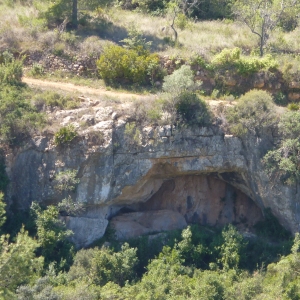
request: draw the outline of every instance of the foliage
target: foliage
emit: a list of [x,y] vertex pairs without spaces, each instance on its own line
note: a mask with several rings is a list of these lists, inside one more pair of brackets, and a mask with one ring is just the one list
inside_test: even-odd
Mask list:
[[55,177],[55,189],[59,191],[59,192],[68,191],[74,191],[76,187],[80,180],[77,177],[76,179],[77,174],[77,171],[75,170],[67,170],[65,171],[59,172]]
[[54,144],[58,146],[65,145],[63,144],[68,144],[78,135],[74,125],[70,124],[70,125],[62,127],[55,133],[54,140]]
[[0,228],[2,227],[6,220],[6,209],[5,211],[6,203],[4,201],[4,195],[1,191],[0,193]]
[[18,288],[16,292],[18,299],[19,300],[29,300],[27,299],[40,300],[44,299],[51,300],[57,300],[61,299],[57,293],[53,291],[53,286],[52,286],[50,278],[47,276],[38,279],[33,286],[27,285],[23,285],[19,287]]
[[2,235],[0,238],[0,295],[6,297],[3,299],[10,299],[6,296],[10,291],[12,292],[21,284],[25,284],[29,282],[34,276],[39,276],[42,269],[43,257],[36,258],[35,252],[39,244],[37,241],[29,237],[27,232],[22,228],[16,238],[16,242],[9,242],[9,236]]
[[[139,10],[156,15],[164,12],[166,8],[166,4],[170,1],[166,0],[133,0],[132,3],[132,4],[137,6]],[[122,2],[129,2],[127,1],[126,0]]]
[[37,107],[42,109],[44,106],[52,108],[57,107],[61,109],[74,109],[78,107],[78,101],[77,101],[71,97],[65,96],[55,92],[51,91],[44,91],[44,92],[36,94],[33,98],[34,105]]
[[[159,75],[159,57],[155,54],[149,54],[144,52],[142,46],[137,46],[137,49],[127,49],[116,45],[112,45],[105,48],[97,63],[98,70],[101,77],[106,83],[111,84],[119,83],[134,84],[147,84],[150,80],[155,81],[156,79],[156,69]],[[151,68],[151,76],[149,76],[149,69]],[[145,53],[141,55],[139,53]]]
[[273,1],[267,0],[255,0],[251,1],[245,0],[236,0],[233,6],[233,12],[236,18],[241,21],[248,26],[252,33],[259,37],[260,55],[263,56],[265,46],[269,39],[271,34],[274,30],[279,24],[281,20],[283,20],[284,13],[292,9],[294,12],[299,11],[300,5],[298,0],[289,0],[283,1],[277,0]]
[[270,94],[264,91],[255,90],[251,90],[239,99],[237,105],[227,110],[226,115],[230,127],[230,131],[235,135],[242,136],[248,133],[253,134],[260,136],[262,133],[271,128],[275,125],[277,118],[276,119],[275,107],[273,103],[272,98]]
[[288,101],[287,97],[284,93],[280,92],[279,92],[275,94],[274,97],[274,103],[277,105],[282,106],[286,106]]
[[14,85],[19,85],[21,82],[22,77],[23,73],[22,66],[23,68],[23,61],[21,60],[15,60],[12,55],[8,52],[3,52],[5,53],[0,54],[0,82],[3,86],[3,84]]
[[9,181],[8,177],[7,176],[5,167],[5,163],[3,155],[2,156],[0,152],[0,194],[2,190],[2,192],[4,192]]
[[140,137],[141,133],[139,129],[137,128],[136,124],[132,122],[133,123],[126,123],[124,132],[125,134],[128,138],[131,143],[133,143],[137,144],[137,145],[141,143],[141,139]]
[[212,116],[208,106],[205,101],[200,99],[197,94],[189,92],[183,92],[179,97],[179,99],[176,105],[177,112],[183,124],[187,124],[190,126],[205,126],[210,125],[212,120]]
[[31,70],[30,71],[30,75],[34,77],[38,77],[43,75],[44,73],[44,69],[42,65],[37,63],[34,63],[32,66]]
[[124,285],[126,281],[131,281],[135,278],[136,266],[138,261],[136,255],[137,248],[130,248],[126,242],[121,248],[121,251],[117,252],[113,252],[112,250],[107,248],[82,250],[77,253],[74,259],[74,263],[69,272],[69,280],[77,280],[79,279],[84,280],[88,279],[92,283],[102,286],[111,281],[122,286]]
[[288,109],[292,111],[296,111],[299,110],[300,107],[299,104],[295,103],[289,103],[287,107]]
[[83,212],[85,209],[82,203],[74,202],[70,196],[68,196],[68,197],[62,200],[57,206],[59,210],[60,215],[61,215],[75,216]]
[[183,92],[188,91],[192,91],[198,88],[200,86],[196,84],[195,85],[194,79],[193,81],[194,76],[193,72],[188,65],[184,65],[179,68],[179,69],[175,71],[170,75],[166,76],[164,79],[163,85],[162,87],[164,92],[168,93],[175,97],[182,93]]
[[232,68],[236,69],[237,73],[243,75],[250,75],[254,73],[258,72],[262,70],[268,70],[273,71],[278,68],[278,62],[269,55],[262,58],[256,57],[249,57],[241,56],[241,48],[227,49],[225,48],[218,54],[212,59],[211,63],[214,69],[225,69]]
[[31,212],[35,219],[37,230],[37,235],[40,246],[39,250],[41,254],[45,257],[45,267],[49,266],[53,262],[58,262],[58,267],[57,265],[58,270],[62,270],[68,268],[68,267],[72,261],[74,249],[73,245],[66,239],[73,234],[72,231],[66,229],[65,225],[59,218],[59,211],[58,207],[51,205],[46,208],[48,209],[42,210],[41,207],[35,202],[33,202],[31,208]]
[[290,184],[297,183],[300,177],[299,160],[299,156],[300,142],[299,137],[300,129],[299,125],[300,117],[300,111],[291,111],[282,115],[282,116],[278,125],[279,130],[283,138],[280,144],[277,148],[268,152],[263,159],[266,169],[270,177],[277,177],[281,179],[284,183]]
[[230,269],[239,269],[240,257],[245,247],[245,242],[242,235],[230,224],[222,230],[222,243],[220,247],[220,257],[219,261],[222,265],[223,269],[226,271]]
[[1,125],[0,132],[0,138],[6,143],[11,145],[16,144],[21,141],[27,137],[38,128],[42,127],[45,123],[45,119],[43,115],[37,112],[37,111],[24,96],[24,90],[21,88],[10,86],[0,86],[0,121]]
[[[208,116],[208,112],[205,108],[202,101],[192,92],[200,88],[201,83],[194,83],[194,76],[192,71],[189,66],[183,65],[177,70],[173,72],[173,74],[169,75],[164,78],[164,82],[162,87],[165,94],[165,98],[162,102],[162,109],[164,113],[168,116],[168,120],[172,125],[175,124],[178,119],[178,115],[180,115],[183,121],[187,121],[191,125],[203,124],[209,121]],[[191,110],[192,107],[197,108],[197,112],[196,110],[194,115]]]
[[132,50],[135,50],[140,55],[148,55],[149,53],[152,42],[147,42],[145,38],[143,38],[143,36],[142,32],[138,30],[133,26],[134,27],[129,28],[128,35],[128,37],[120,41],[120,42],[124,44],[124,48]]
[[[21,87],[22,70],[23,64],[21,60],[15,60],[9,52],[5,52],[0,55],[0,121],[1,125],[0,132],[0,138],[5,144],[14,145],[26,138],[33,132],[44,125],[45,119],[43,115],[37,112],[37,110],[32,106],[30,102],[25,96],[26,90]],[[0,184],[0,189],[4,188]]]

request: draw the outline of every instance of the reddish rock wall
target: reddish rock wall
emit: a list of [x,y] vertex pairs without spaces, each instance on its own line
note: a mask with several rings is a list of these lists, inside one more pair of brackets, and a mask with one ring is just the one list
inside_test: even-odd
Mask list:
[[[147,202],[138,204],[130,207],[139,212],[128,213],[124,213],[112,219],[111,223],[115,229],[117,238],[121,239],[135,237],[144,234],[160,231],[183,228],[184,218],[187,223],[198,223],[202,225],[219,226],[223,226],[229,223],[233,223],[241,229],[246,230],[264,218],[259,207],[247,196],[237,189],[223,181],[210,175],[199,175],[197,176],[182,176],[171,179],[164,182],[161,187]],[[155,225],[155,216],[159,213],[160,218],[159,229]],[[176,217],[169,218],[176,213]]]
[[168,209],[177,211],[183,215],[189,223],[191,222],[200,223],[204,225],[224,225],[228,223],[244,224],[252,226],[263,218],[260,208],[246,195],[232,186],[212,176],[198,175],[200,176],[185,176],[179,177],[166,181],[155,195],[145,203],[140,204],[139,211]]

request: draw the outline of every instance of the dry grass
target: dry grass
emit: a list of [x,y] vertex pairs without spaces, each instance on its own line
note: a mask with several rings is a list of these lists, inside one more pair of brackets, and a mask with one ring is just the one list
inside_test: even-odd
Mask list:
[[[143,32],[147,39],[153,41],[152,50],[162,55],[187,58],[197,53],[209,58],[225,48],[241,47],[247,55],[258,47],[258,41],[256,36],[252,34],[246,26],[226,20],[222,21],[189,22],[184,30],[178,29],[179,39],[179,46],[174,47],[169,43],[173,36],[168,18],[156,17],[135,12],[122,10],[118,8],[113,8],[105,12],[105,18],[112,23],[102,30],[91,27],[82,28],[76,33],[69,33],[59,34],[55,31],[47,29],[44,22],[37,19],[38,11],[34,6],[23,6],[17,3],[12,7],[0,3],[0,51],[8,49],[21,52],[39,50],[45,53],[54,52],[57,46],[77,55],[85,55],[98,57],[107,43],[118,42],[126,37],[129,29],[132,25]],[[300,53],[300,26],[292,32],[286,33],[275,31],[270,42],[269,51],[275,52]],[[44,5],[40,3],[34,5]]]
[[188,24],[187,28],[183,30],[178,30],[180,47],[175,48],[167,45],[167,43],[163,40],[167,38],[172,38],[172,31],[169,25],[167,18],[156,17],[134,12],[119,10],[111,11],[111,18],[116,26],[128,28],[133,25],[143,32],[147,36],[149,40],[153,39],[153,48],[161,54],[164,55],[189,57],[193,53],[200,53],[210,55],[214,54],[225,48],[242,47],[246,52],[257,46],[257,41],[255,37],[249,38],[250,34],[248,28],[247,28],[241,24],[223,21],[206,21]]

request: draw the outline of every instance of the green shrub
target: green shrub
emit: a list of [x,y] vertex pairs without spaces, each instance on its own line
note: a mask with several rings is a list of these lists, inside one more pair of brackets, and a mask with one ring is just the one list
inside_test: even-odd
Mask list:
[[282,141],[281,142],[276,149],[270,151],[264,156],[263,161],[267,172],[270,177],[280,178],[284,183],[289,184],[293,184],[297,182],[300,178],[299,156],[300,142],[300,111],[291,111],[282,115],[280,121],[278,125],[279,131],[282,137]]
[[57,268],[57,271],[64,270],[68,269],[68,268],[72,262],[74,254],[74,246],[67,240],[73,233],[72,231],[67,229],[63,221],[59,217],[59,210],[56,206],[50,205],[44,210],[40,207],[38,203],[33,202],[31,206],[31,214],[35,220],[36,227],[38,240],[40,248],[37,252],[45,258],[44,263],[44,269],[48,268],[50,264],[51,264]]
[[273,103],[271,95],[265,91],[255,90],[251,90],[240,98],[238,102],[234,107],[230,108],[226,111],[226,117],[229,124],[230,131],[234,134],[238,136],[242,136],[248,133],[254,134],[258,136],[271,127],[275,125],[277,120],[276,116],[275,107]]
[[104,247],[101,249],[96,248],[78,251],[74,259],[74,263],[70,270],[69,275],[68,273],[69,280],[85,280],[88,278],[89,282],[102,286],[108,283],[109,281],[114,282],[122,286],[124,285],[126,281],[131,281],[135,279],[136,275],[136,268],[138,261],[136,254],[137,248],[130,248],[128,244],[126,243],[121,246],[121,251],[117,252],[114,252],[110,249]]
[[21,60],[15,60],[11,54],[7,52],[3,52],[5,53],[0,54],[0,83],[3,84],[16,85],[20,84],[22,79],[23,73],[23,61]]
[[190,67],[191,66],[184,65],[179,68],[179,69],[175,71],[170,75],[169,75],[164,78],[164,82],[162,87],[164,92],[171,94],[174,96],[179,96],[182,92],[187,91],[191,91],[195,90],[200,87],[199,83],[198,86],[194,81],[194,76],[193,72]]
[[296,111],[299,110],[300,107],[299,104],[295,103],[289,103],[287,107],[288,109],[292,111]]
[[[60,215],[76,216],[81,213],[85,210],[83,203],[73,201],[70,195],[68,197],[62,200],[57,206],[59,210]],[[74,186],[79,183],[79,180],[74,178],[73,177],[73,182]]]
[[285,94],[281,92],[279,92],[275,94],[274,97],[274,102],[276,105],[283,106],[287,105],[288,101],[288,100]]
[[137,51],[139,54],[140,55],[148,55],[152,42],[147,42],[145,38],[143,38],[142,32],[141,32],[134,27],[131,27],[129,30],[128,34],[128,38],[126,38],[120,41],[120,42],[124,43],[124,48]]
[[55,189],[59,191],[59,192],[68,191],[74,191],[76,187],[80,180],[77,177],[76,179],[77,174],[77,171],[75,170],[67,170],[65,171],[59,172],[55,177]]
[[124,134],[128,137],[130,141],[136,144],[140,144],[141,140],[140,137],[141,133],[139,129],[137,128],[136,123],[132,122],[133,123],[126,123],[125,128]]
[[192,126],[206,126],[211,124],[212,117],[208,106],[205,101],[200,99],[197,94],[189,92],[185,92],[180,95],[176,106],[178,115],[183,123]]
[[209,63],[208,62],[205,58],[200,55],[195,55],[191,57],[190,60],[189,64],[193,67],[197,67],[198,66],[204,69],[209,69],[210,67]]
[[142,11],[142,12],[149,13],[156,15],[164,13],[166,6],[169,1],[170,0],[131,0],[127,1],[120,1],[122,2],[131,2],[132,4],[131,3],[131,8],[135,8],[132,5],[136,5],[138,9]]
[[212,59],[211,63],[214,69],[224,69],[231,68],[236,69],[237,73],[244,75],[250,75],[259,71],[264,70],[275,71],[278,67],[278,62],[269,55],[264,56],[263,58],[259,57],[249,57],[241,56],[241,48],[235,48],[233,49],[224,49]]
[[25,97],[24,94],[25,94],[24,89],[11,86],[4,86],[0,88],[0,137],[2,141],[11,145],[16,144],[29,136],[33,132],[38,128],[41,128],[45,123],[45,117],[36,110]]
[[66,47],[64,42],[59,42],[55,43],[52,51],[54,55],[59,56],[63,56],[64,52],[64,51]]
[[30,75],[34,77],[40,76],[44,74],[44,69],[42,65],[37,63],[34,63],[32,66],[32,67],[30,71]]
[[[164,82],[162,87],[164,92],[166,93],[164,99],[162,99],[162,109],[165,113],[168,118],[169,123],[173,125],[177,122],[178,118],[178,107],[181,111],[182,115],[181,117],[186,120],[185,114],[186,116],[188,113],[188,106],[187,102],[191,101],[190,104],[196,105],[195,97],[193,101],[193,95],[188,96],[188,93],[192,93],[199,88],[201,84],[194,82],[194,76],[193,72],[189,66],[183,64],[180,68],[164,78]],[[183,98],[183,102],[179,108],[178,105],[181,95]]]
[[300,134],[300,112],[296,111],[290,111],[285,113],[281,116],[280,121],[278,125],[280,134],[286,139],[294,139],[299,138]]
[[56,146],[70,143],[77,135],[77,132],[74,126],[73,125],[69,125],[59,129],[56,133],[54,137],[54,142]]
[[139,51],[135,50],[126,49],[120,46],[112,45],[105,48],[97,63],[98,70],[101,77],[105,82],[109,84],[118,83],[125,83],[130,84],[134,83],[139,84],[145,84],[150,81],[149,74],[149,68],[151,67],[152,80],[156,80],[155,70],[159,70],[159,60],[158,55],[154,54],[139,55]]
[[79,105],[78,100],[72,98],[67,96],[64,96],[55,92],[51,91],[45,91],[45,92],[38,94],[33,97],[33,102],[36,107],[42,108],[45,106],[52,108],[57,107],[61,109],[73,109],[78,107]]

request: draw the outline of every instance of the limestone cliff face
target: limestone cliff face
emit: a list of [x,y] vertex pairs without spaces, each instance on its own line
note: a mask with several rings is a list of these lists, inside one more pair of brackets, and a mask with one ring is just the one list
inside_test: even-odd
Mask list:
[[125,233],[132,232],[134,226],[138,234],[158,231],[145,219],[157,218],[160,229],[182,228],[186,223],[195,222],[212,225],[225,224],[229,222],[242,223],[250,226],[262,218],[261,209],[269,207],[285,227],[294,232],[298,231],[300,218],[299,197],[296,188],[282,185],[278,182],[270,182],[263,170],[261,158],[270,146],[273,139],[250,137],[243,141],[236,137],[225,135],[218,127],[190,129],[176,129],[169,126],[143,127],[134,133],[124,129],[126,121],[109,114],[107,120],[99,122],[85,130],[70,145],[57,147],[53,145],[53,135],[35,137],[26,145],[6,157],[7,171],[11,181],[6,195],[10,202],[18,205],[21,209],[27,208],[33,200],[48,204],[58,202],[66,196],[55,191],[55,174],[65,170],[75,170],[80,181],[76,189],[71,195],[74,200],[86,204],[86,210],[82,215],[74,217],[65,217],[68,226],[75,232],[73,239],[78,247],[86,246],[103,235],[110,219],[117,228],[129,228]]

